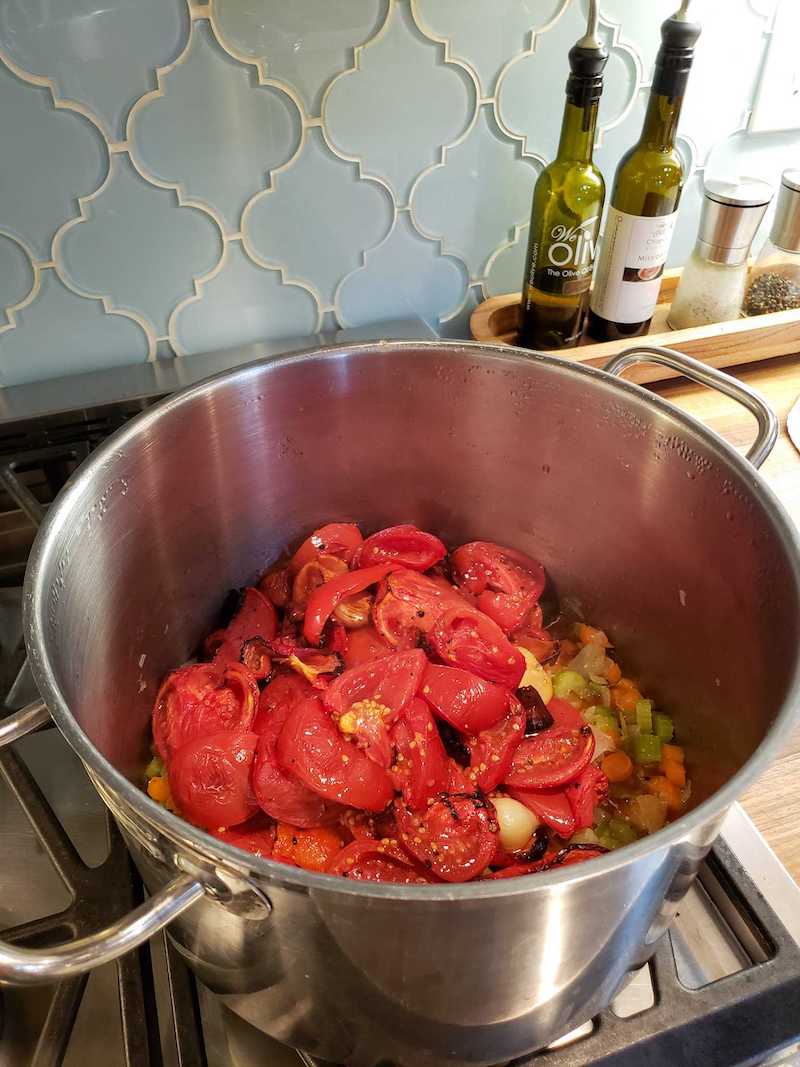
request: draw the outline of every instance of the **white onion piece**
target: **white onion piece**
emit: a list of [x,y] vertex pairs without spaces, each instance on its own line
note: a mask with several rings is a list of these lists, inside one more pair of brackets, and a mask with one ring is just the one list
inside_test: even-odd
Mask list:
[[591,675],[605,675],[606,659],[604,649],[595,643],[588,642],[567,665],[567,669],[573,670],[579,673],[588,680]]
[[523,646],[515,645],[525,660],[525,672],[519,683],[519,688],[530,687],[536,689],[545,704],[549,703],[553,695],[552,682],[550,676],[531,651]]
[[593,757],[594,762],[599,761],[606,753],[615,749],[615,745],[608,733],[592,725],[590,727],[594,736],[595,742],[595,747]]
[[527,846],[539,824],[539,820],[527,807],[510,797],[502,796],[492,797],[492,803],[495,809],[499,830],[500,843],[505,850],[510,852],[522,850]]

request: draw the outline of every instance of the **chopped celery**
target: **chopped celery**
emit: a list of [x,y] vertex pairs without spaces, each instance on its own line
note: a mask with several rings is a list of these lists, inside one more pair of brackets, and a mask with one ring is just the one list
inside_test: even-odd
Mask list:
[[656,713],[654,717],[654,733],[664,742],[668,742],[672,739],[674,732],[673,722],[670,716],[662,713]]
[[585,828],[573,834],[569,841],[570,844],[596,844],[600,843],[599,837],[597,835],[591,828]]
[[588,685],[591,692],[594,697],[598,697],[602,705],[607,708],[611,708],[611,698],[610,689],[607,684],[596,682],[590,679]]
[[661,738],[652,734],[639,734],[632,738],[632,751],[635,762],[642,764],[659,763],[661,758]]
[[145,769],[145,775],[146,779],[163,776],[165,772],[165,767],[163,761],[159,755],[154,755]]
[[605,828],[605,833],[616,841],[618,845],[622,845],[631,843],[636,840],[638,835],[632,826],[624,819],[618,816],[613,816]]
[[641,700],[636,703],[635,711],[636,713],[636,721],[641,734],[653,734],[653,702],[649,700]]
[[578,672],[566,669],[558,672],[553,677],[553,689],[556,696],[562,699],[568,698],[572,694],[581,697],[585,696],[588,692],[588,686],[586,680]]
[[618,720],[615,714],[608,709],[600,706],[594,706],[587,709],[583,712],[583,716],[588,723],[609,734],[619,734],[620,730]]

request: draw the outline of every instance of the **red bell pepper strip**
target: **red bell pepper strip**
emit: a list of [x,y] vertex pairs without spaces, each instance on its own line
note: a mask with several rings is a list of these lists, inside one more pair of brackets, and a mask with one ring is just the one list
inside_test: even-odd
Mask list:
[[325,624],[338,604],[344,599],[360,592],[383,579],[390,572],[397,569],[398,564],[390,563],[349,572],[324,583],[312,592],[307,603],[304,619],[303,632],[306,639],[311,645],[319,645]]

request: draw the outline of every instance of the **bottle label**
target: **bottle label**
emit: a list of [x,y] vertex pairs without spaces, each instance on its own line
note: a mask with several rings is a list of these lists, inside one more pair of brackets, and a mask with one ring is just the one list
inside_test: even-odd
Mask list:
[[651,318],[657,302],[663,272],[678,212],[656,217],[642,217],[624,213],[610,206],[596,274],[596,280],[590,303],[593,312],[608,321],[631,324],[643,322]]
[[545,236],[545,240],[533,250],[534,277],[531,282],[541,291],[571,295],[587,291],[591,281],[600,217],[599,213],[573,227],[558,224]]

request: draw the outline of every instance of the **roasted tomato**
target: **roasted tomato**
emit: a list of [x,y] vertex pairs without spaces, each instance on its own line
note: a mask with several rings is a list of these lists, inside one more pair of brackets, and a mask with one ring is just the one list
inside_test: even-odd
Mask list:
[[355,740],[359,748],[365,749],[370,758],[386,769],[390,767],[392,754],[389,731],[397,716],[410,702],[418,689],[427,661],[421,649],[391,654],[347,671],[334,680],[324,693],[323,702],[344,735]]
[[326,799],[370,811],[382,811],[393,797],[393,789],[389,775],[352,742],[347,741],[329,716],[318,698],[310,698],[292,709],[278,739],[277,755],[281,765],[296,776],[307,787]]
[[303,634],[310,645],[318,645],[325,625],[335,608],[343,601],[379,582],[393,569],[394,564],[383,564],[378,566],[353,571],[327,581],[311,594],[305,612],[303,627]]
[[385,643],[371,625],[348,632],[346,640],[346,646],[343,653],[346,668],[353,668],[375,660],[390,653],[394,650]]
[[466,605],[464,599],[455,588],[442,579],[437,580],[410,570],[400,570],[387,576],[384,589],[379,591],[373,610],[374,625],[381,637],[393,647],[403,649],[415,647],[418,643],[420,634],[428,634],[446,608]]
[[258,813],[243,824],[224,829],[210,829],[209,832],[220,841],[263,858],[271,858],[275,837],[275,824],[263,814]]
[[358,560],[360,568],[391,562],[396,562],[407,568],[417,571],[425,571],[444,558],[446,554],[446,547],[436,536],[418,529],[415,525],[405,524],[384,529],[367,538],[361,549]]
[[510,643],[495,622],[482,613],[467,606],[449,608],[439,618],[430,635],[430,641],[437,654],[445,663],[468,670],[481,677],[512,689],[517,687],[525,671],[525,661],[520,651]]
[[593,825],[595,808],[608,796],[608,779],[601,769],[590,763],[585,768],[577,779],[566,786],[565,790],[574,815],[576,830],[587,828]]
[[553,697],[546,707],[554,719],[552,726],[524,739],[515,753],[511,768],[504,780],[508,785],[523,789],[549,789],[561,786],[575,779],[590,761],[594,750],[594,737],[590,727],[585,724],[581,716],[570,703]]
[[257,589],[271,601],[275,607],[283,609],[288,605],[291,595],[291,588],[292,584],[288,566],[280,565],[272,568],[262,576],[258,583]]
[[299,618],[304,612],[309,599],[313,592],[328,581],[348,573],[348,566],[344,561],[334,556],[324,554],[304,565],[297,573],[292,584],[291,601],[290,606],[294,617]]
[[296,675],[280,675],[261,692],[258,712],[252,728],[259,736],[252,776],[252,785],[257,802],[264,812],[276,819],[296,827],[312,827],[326,821],[336,809],[280,766],[277,755],[277,743],[287,718],[293,709],[314,694],[312,687]]
[[322,555],[329,555],[337,557],[349,564],[364,541],[357,525],[344,523],[332,523],[323,526],[313,532],[302,544],[290,561],[289,568],[292,575],[296,574],[304,565]]
[[342,841],[338,833],[330,827],[319,827],[303,830],[278,822],[272,858],[310,871],[322,872],[326,870],[331,861],[341,851]]
[[502,718],[508,707],[509,691],[466,670],[427,663],[423,674],[420,693],[431,706],[437,715],[465,734],[476,734],[492,726]]
[[575,820],[571,805],[564,790],[554,790],[532,791],[510,788],[509,794],[532,811],[540,820],[565,839],[570,837],[575,831]]
[[545,583],[545,572],[541,564],[522,553],[488,542],[477,541],[466,544],[455,550],[450,557],[454,579],[458,585],[475,598],[478,608],[490,617],[507,633],[519,628],[523,623],[541,594]]
[[399,799],[395,801],[395,810],[400,842],[407,851],[445,882],[460,882],[470,880],[485,870],[494,855],[497,843],[497,825],[491,805],[478,795],[466,796],[445,794],[420,812],[413,812]]
[[602,846],[589,844],[574,844],[566,846],[553,856],[548,865],[548,869],[553,869],[574,864],[599,857],[607,853],[607,849]]
[[406,884],[427,884],[436,880],[422,868],[395,844],[387,840],[380,841],[362,837],[351,842],[334,857],[327,869],[328,873],[343,876],[352,880]]
[[152,717],[154,739],[159,754],[168,764],[175,751],[191,740],[223,730],[249,730],[254,718],[259,697],[257,682],[250,671],[242,665],[235,663],[223,670],[216,664],[193,664],[179,668],[168,675],[157,694]]
[[423,809],[430,799],[448,790],[449,776],[449,761],[429,708],[423,700],[415,697],[400,715],[392,730],[392,739],[396,750],[395,763],[392,769],[392,774],[396,787],[401,790],[406,804],[413,810]]
[[[274,638],[277,631],[277,617],[272,603],[257,588],[249,587],[242,591],[238,607],[230,623],[226,628],[216,631],[207,638],[205,645],[207,654],[212,657],[215,663],[223,669],[233,663],[241,662],[243,649],[246,643],[259,638],[266,644]],[[266,677],[269,673],[269,662],[267,658],[265,666],[266,673],[258,673],[256,677]]]
[[475,785],[483,792],[489,792],[502,782],[511,766],[514,755],[524,736],[526,717],[526,711],[518,700],[512,695],[509,700],[508,710],[505,716],[492,726],[467,739],[467,744],[471,755],[470,766],[470,777],[474,776]]
[[238,730],[226,730],[208,736],[196,737],[176,751],[170,764],[169,779],[172,795],[181,814],[191,822],[210,830],[234,826],[245,821],[259,809],[250,785],[250,773],[258,737],[255,733]]

